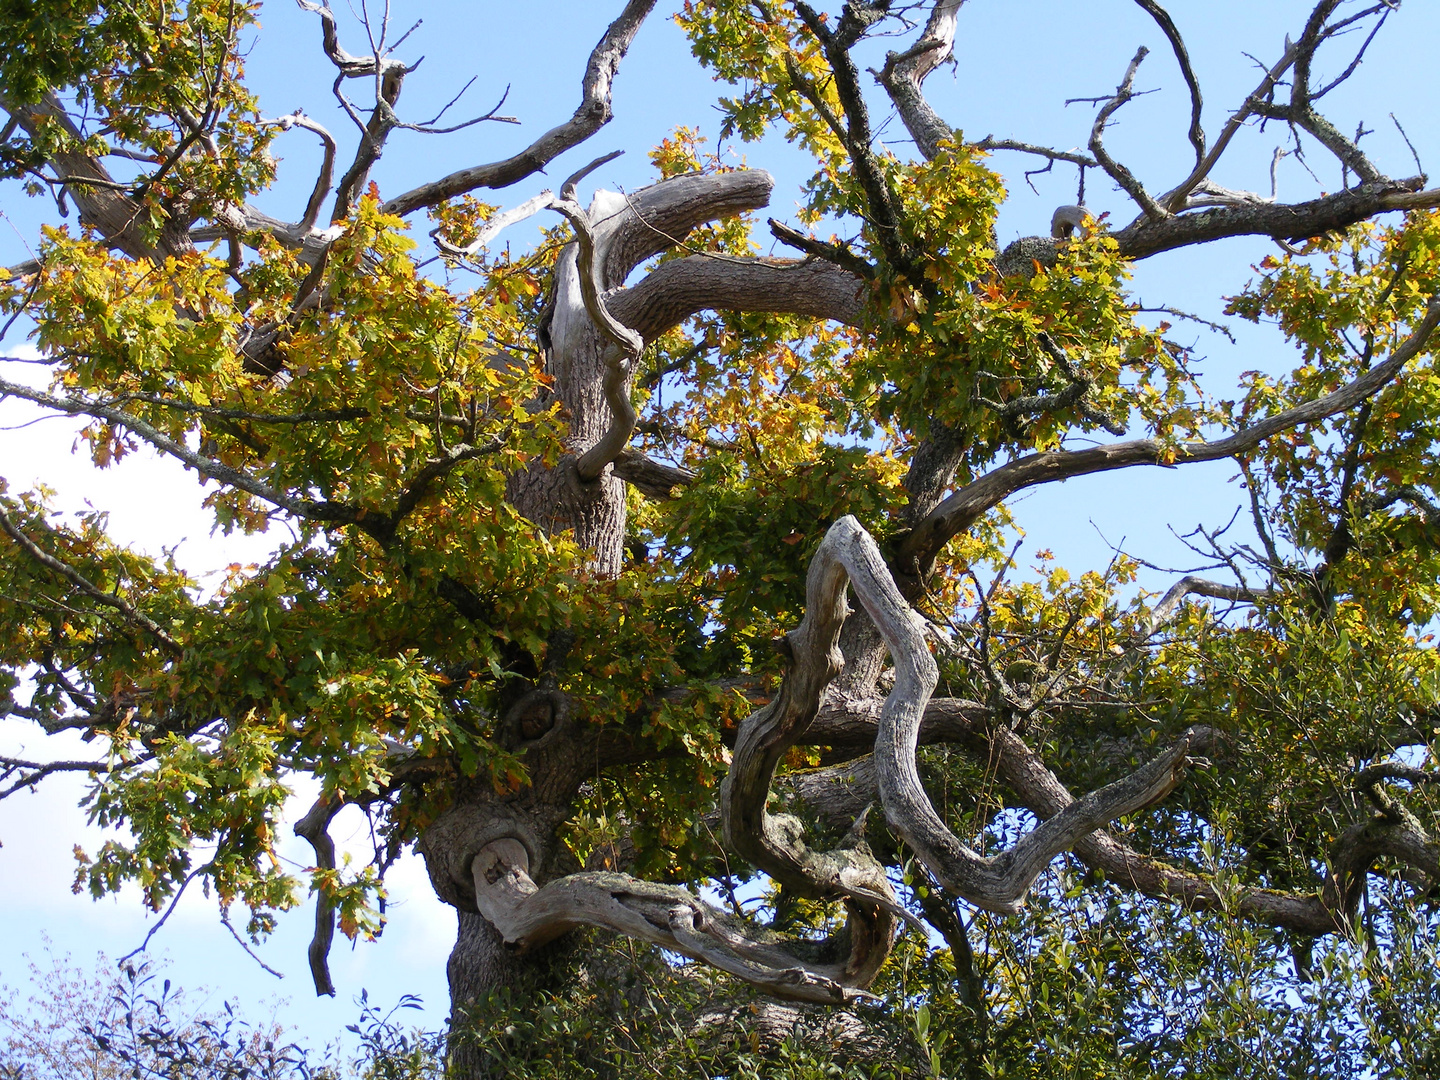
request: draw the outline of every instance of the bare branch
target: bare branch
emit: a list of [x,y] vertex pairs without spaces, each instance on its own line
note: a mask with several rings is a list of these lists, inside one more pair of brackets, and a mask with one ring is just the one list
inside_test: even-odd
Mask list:
[[263,961],[247,942],[243,939],[230,920],[228,909],[222,908],[220,915],[220,921],[243,951],[264,971],[278,979],[284,979],[283,974]]
[[758,931],[679,888],[648,882],[619,873],[579,873],[538,886],[529,876],[530,857],[523,844],[512,838],[489,842],[473,859],[475,902],[482,915],[497,928],[508,945],[522,952],[542,945],[579,926],[598,926],[700,960],[777,996],[791,999],[833,1004],[871,997],[855,987],[865,971],[873,978],[870,938],[852,944],[854,950],[844,963],[819,962],[796,955],[800,949],[819,953],[815,942],[787,942]]
[[549,207],[554,199],[553,193],[547,190],[515,207],[497,214],[485,222],[472,241],[463,247],[451,244],[439,234],[439,228],[430,232],[437,246],[444,254],[454,257],[471,257],[487,246],[503,229],[524,220]]
[[183,880],[158,920],[150,928],[139,946],[118,960],[117,965],[123,965],[132,958],[147,949],[150,942],[163,927],[180,902],[186,890],[196,877],[214,871],[215,865],[213,860],[193,869]]
[[1389,114],[1392,121],[1395,125],[1402,138],[1412,155],[1418,174],[1423,176],[1425,171],[1418,153],[1405,130],[1393,112]]
[[[803,827],[796,818],[772,816],[765,807],[777,768],[791,747],[802,737],[818,711],[821,697],[844,664],[837,644],[848,610],[846,602],[847,572],[856,557],[852,549],[870,538],[852,517],[843,518],[830,528],[813,558],[807,577],[805,619],[783,638],[790,662],[778,696],[743,720],[737,735],[731,764],[721,788],[720,807],[726,845],[793,892],[816,898],[854,897],[896,914],[900,909],[882,868],[856,836],[842,849],[820,853],[806,846]],[[904,688],[898,686],[884,708],[892,709],[898,694],[903,705]]]
[[867,280],[874,280],[875,268],[853,252],[847,244],[820,241],[771,218],[768,223],[772,235],[782,243],[814,257],[825,259]]
[[724,219],[767,205],[775,182],[765,170],[741,169],[717,173],[694,173],[671,178],[617,198],[611,193],[597,193],[613,202],[606,214],[602,279],[607,290],[618,288],[635,268],[650,256],[678,249],[718,261],[734,261],[734,256],[693,248],[686,243],[686,237],[696,227],[707,222]]
[[317,3],[310,0],[295,0],[301,9],[318,15],[321,19],[322,35],[322,44],[325,54],[343,75],[350,78],[364,77],[374,72],[374,59],[354,57],[342,48],[339,42],[336,20],[327,0]]
[[[1440,849],[1421,831],[1398,821],[1376,821],[1351,827],[1339,838],[1331,852],[1329,869],[1315,888],[1289,892],[1260,888],[1243,888],[1222,894],[1206,876],[1140,854],[1103,829],[1077,839],[1073,852],[1087,865],[1106,874],[1109,880],[1152,897],[1174,899],[1196,910],[1234,910],[1250,920],[1315,936],[1345,931],[1366,872],[1374,862],[1387,857],[1440,877]],[[1041,818],[1050,819],[1076,803],[1072,794],[1016,732],[994,723],[984,706],[947,699],[932,699],[926,706],[922,741],[955,742],[988,767],[998,769],[999,776],[1016,798]],[[786,787],[827,821],[839,821],[877,796],[878,784],[874,761],[863,757],[846,765],[787,776]],[[824,709],[806,738],[818,744],[860,748],[874,735],[881,702],[847,702]],[[1375,783],[1391,778],[1418,783],[1433,782],[1409,775],[1409,767],[1390,762],[1377,765],[1373,774],[1356,774]],[[1195,726],[1186,733],[1192,746],[1203,751],[1215,734]]]
[[1395,8],[1383,4],[1384,9],[1376,23],[1351,62],[1342,73],[1321,89],[1310,94],[1310,100],[1318,100],[1343,83],[1357,70],[1375,37],[1383,27],[1386,20]]
[[486,112],[468,121],[442,128],[434,127],[451,107],[453,107],[476,80],[472,77],[450,102],[446,104],[433,119],[417,124],[400,124],[406,129],[428,134],[448,134],[487,121],[515,124],[521,123],[518,118],[506,115],[499,115],[499,110],[508,98],[511,86],[507,85],[496,105]]
[[942,141],[954,139],[955,130],[943,121],[924,97],[922,87],[929,74],[953,55],[953,43],[957,25],[957,14],[964,0],[936,0],[921,37],[908,49],[900,53],[888,52],[881,72],[871,72],[885,88],[922,155],[929,161],[935,157]]
[[[335,926],[333,902],[323,890],[317,890],[315,929],[308,951],[308,958],[317,996],[335,996],[336,992],[328,965],[328,956],[333,940]],[[295,833],[309,842],[314,851],[317,868],[332,871],[335,867],[335,847],[327,827],[344,804],[343,798],[322,796],[294,826]]]
[[1010,139],[997,139],[988,134],[984,139],[972,144],[974,148],[982,151],[1007,150],[1031,154],[1044,157],[1053,161],[1064,161],[1085,168],[1099,168],[1099,162],[1092,157],[1074,150],[1063,151]]
[[1232,345],[1236,344],[1236,339],[1232,331],[1225,325],[1170,306],[1146,306],[1142,301],[1138,301],[1133,309],[1138,313],[1150,313],[1167,314],[1175,318],[1199,324],[1227,338]]
[[[406,77],[418,64],[408,66],[401,61],[389,58],[384,41],[389,18],[377,42],[366,12],[361,15],[370,38],[371,56],[363,58],[352,56],[340,45],[336,20],[327,0],[297,0],[299,7],[320,16],[323,49],[338,72],[333,87],[334,96],[359,129],[361,138],[354,160],[339,183],[332,215],[332,225],[348,217],[372,168],[381,156],[389,134],[402,125],[394,111]],[[369,120],[362,123],[355,109],[341,90],[344,80],[373,77],[374,101]]]
[[1180,33],[1169,13],[1155,0],[1135,0],[1139,5],[1151,15],[1169,41],[1189,90],[1191,101],[1191,116],[1188,136],[1195,150],[1197,166],[1205,157],[1205,137],[1202,125],[1203,100],[1197,77],[1193,70],[1187,49]]
[[[218,240],[258,233],[270,236],[287,248],[300,250],[300,260],[310,267],[318,265],[328,252],[330,245],[344,233],[344,226],[331,225],[325,228],[304,227],[302,222],[285,222],[270,215],[249,204],[237,205],[230,204],[216,208],[214,224],[198,226],[190,231],[189,240],[194,244],[209,243]],[[323,205],[323,195],[319,202]]]
[[[7,786],[0,788],[0,800],[21,790],[34,787],[47,776],[68,772],[83,772],[94,775],[111,772],[111,766],[104,762],[74,761],[39,762],[0,756],[0,780],[5,780],[19,772],[19,778]],[[18,708],[11,708],[11,712],[22,715]]]
[[1170,588],[1151,612],[1147,623],[1146,636],[1151,636],[1170,621],[1178,611],[1183,600],[1191,595],[1227,600],[1238,603],[1254,603],[1273,598],[1271,590],[1253,590],[1243,586],[1234,586],[1208,580],[1192,575],[1187,575]]
[[[1187,739],[1135,773],[1092,794],[1021,838],[1012,848],[996,856],[980,856],[959,841],[935,812],[918,774],[915,755],[922,721],[938,672],[926,642],[930,626],[903,600],[873,539],[853,517],[846,517],[834,523],[813,559],[807,581],[807,623],[815,612],[832,612],[837,624],[843,617],[847,581],[887,645],[895,670],[895,683],[881,710],[875,746],[876,773],[886,819],[946,889],[980,907],[1005,912],[1015,911],[1033,881],[1054,856],[1109,819],[1145,807],[1168,793],[1178,784],[1186,762]],[[827,683],[838,666],[838,654],[825,657],[825,672],[814,670],[807,676]],[[804,664],[814,668],[813,647],[803,651],[792,644],[798,671]]]
[[[1313,102],[1317,96],[1310,87],[1311,66],[1319,46],[1347,23],[1363,17],[1369,12],[1362,12],[1333,26],[1325,26],[1329,17],[1340,5],[1340,0],[1322,0],[1314,9],[1299,40],[1289,106],[1282,110],[1266,110],[1266,114],[1290,121],[1308,132],[1337,157],[1347,169],[1355,173],[1362,183],[1373,183],[1386,179],[1357,146],[1314,109]],[[1368,10],[1375,11],[1385,7],[1380,23],[1390,11],[1387,4]]]
[[632,287],[609,298],[611,313],[649,341],[701,310],[727,310],[785,313],[815,316],[857,326],[866,322],[868,290],[865,280],[824,260],[716,259],[701,254],[665,262]]
[[[585,450],[576,463],[577,472],[584,482],[598,479],[606,467],[623,451],[634,431],[637,416],[630,400],[629,384],[631,374],[644,349],[644,340],[639,333],[615,319],[605,303],[597,260],[595,227],[590,217],[574,200],[576,178],[566,181],[561,197],[551,202],[551,207],[567,218],[575,230],[578,249],[577,263],[580,288],[585,308],[592,322],[612,344],[605,357],[606,370],[602,388],[613,419],[607,430],[595,444]],[[599,160],[586,169],[599,165]]]
[[377,77],[379,85],[370,118],[362,128],[360,142],[351,165],[339,182],[331,219],[333,225],[348,217],[374,165],[381,157],[389,134],[401,124],[393,109],[400,95],[408,69],[397,63],[385,67]]
[[1389,760],[1368,766],[1358,771],[1352,779],[1353,786],[1358,789],[1386,780],[1400,780],[1414,784],[1427,784],[1440,782],[1440,774],[1432,772],[1394,760]]
[[1111,116],[1121,107],[1136,96],[1133,86],[1134,79],[1140,65],[1148,54],[1148,47],[1141,46],[1132,59],[1115,93],[1100,109],[1092,126],[1089,148],[1102,169],[1124,190],[1130,195],[1152,221],[1161,221],[1168,215],[1127,168],[1112,157],[1105,148],[1103,141],[1105,128]]
[[1182,208],[1190,192],[1210,174],[1234,137],[1263,101],[1268,99],[1284,74],[1294,64],[1298,54],[1298,46],[1290,44],[1282,56],[1265,74],[1257,87],[1227,121],[1219,137],[1188,177],[1159,200],[1172,213]]
[[334,165],[337,152],[336,141],[326,128],[304,115],[301,110],[269,123],[285,132],[294,127],[300,127],[318,135],[324,144],[324,154],[321,169],[301,219],[295,227],[300,233],[308,233],[318,220],[321,207],[332,186]]
[[1238,235],[1263,235],[1278,239],[1299,241],[1347,227],[1386,211],[1440,207],[1440,189],[1421,190],[1423,177],[1365,184],[1300,203],[1282,204],[1260,199],[1228,201],[1215,208],[1170,216],[1160,222],[1141,217],[1114,235],[1122,255],[1136,260],[1165,251]]
[[675,496],[674,488],[687,487],[695,481],[697,475],[689,470],[668,465],[655,461],[637,450],[625,449],[613,462],[615,474],[652,499],[669,499]]
[[464,169],[405,193],[387,202],[382,208],[384,213],[402,216],[479,188],[504,188],[542,169],[558,155],[589,138],[611,118],[611,88],[619,65],[645,18],[654,7],[655,0],[629,0],[621,15],[610,25],[592,52],[582,83],[582,100],[571,119],[547,132],[519,154],[498,162]]

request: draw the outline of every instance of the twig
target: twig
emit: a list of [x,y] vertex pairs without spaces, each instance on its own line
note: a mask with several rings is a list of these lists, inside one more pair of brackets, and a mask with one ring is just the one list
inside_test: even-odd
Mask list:
[[[1417,167],[1417,173],[1423,177],[1426,175],[1425,171],[1415,147],[1393,112],[1391,112],[1390,117],[1400,133],[1405,143],[1412,153],[1412,157]],[[0,337],[4,337],[1,333]]]
[[240,947],[265,971],[278,979],[284,979],[284,974],[267,965],[243,939],[235,929],[230,921],[228,912],[222,912],[220,920]]
[[183,653],[183,647],[152,620],[119,596],[101,589],[72,567],[42,549],[23,533],[4,510],[0,508],[0,528],[35,561],[58,574],[97,602],[112,608],[121,613],[126,619],[142,628],[158,640],[168,651],[177,656]]
[[1223,324],[1215,322],[1182,310],[1167,306],[1144,306],[1142,300],[1132,309],[1138,313],[1155,313],[1168,314],[1174,317],[1199,324],[1225,336],[1232,344],[1236,344],[1236,339],[1232,331]]
[[1139,67],[1150,51],[1142,44],[1132,59],[1115,93],[1099,111],[1092,127],[1089,148],[1100,166],[1123,189],[1130,195],[1152,221],[1162,221],[1169,215],[1144,188],[1127,167],[1115,160],[1104,147],[1103,140],[1105,128],[1111,116],[1121,107],[1137,95],[1133,88],[1133,83]]
[[116,965],[123,965],[132,958],[147,949],[150,942],[175,910],[189,885],[196,877],[213,869],[215,865],[213,860],[196,868],[188,874],[156,923],[150,928],[140,946],[118,960]]

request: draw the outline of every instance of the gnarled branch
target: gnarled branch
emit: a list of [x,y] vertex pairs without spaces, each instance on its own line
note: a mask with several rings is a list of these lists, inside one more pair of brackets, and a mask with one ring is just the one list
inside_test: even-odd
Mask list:
[[626,449],[615,460],[613,464],[615,474],[652,499],[673,499],[675,488],[688,486],[695,481],[695,472],[655,461],[639,451]]
[[1104,146],[1104,133],[1111,116],[1121,107],[1134,98],[1133,82],[1139,67],[1150,50],[1142,45],[1132,59],[1114,95],[1100,109],[1092,126],[1089,148],[1102,169],[1123,189],[1128,193],[1152,221],[1164,220],[1167,214],[1129,169],[1115,159]]
[[663,263],[635,285],[608,298],[610,309],[618,319],[641,333],[648,342],[702,310],[728,310],[795,314],[826,318],[857,327],[865,322],[868,290],[864,279],[823,260],[713,258],[705,255],[693,255]]
[[[333,940],[335,925],[333,901],[321,890],[317,890],[315,928],[308,950],[308,960],[317,996],[335,996],[336,992],[329,969],[328,956]],[[317,868],[332,871],[335,867],[335,845],[328,832],[329,825],[344,804],[343,798],[321,796],[294,826],[294,832],[309,842],[315,854]]]
[[1272,598],[1273,594],[1267,589],[1254,590],[1244,586],[1235,586],[1207,580],[1194,575],[1187,575],[1170,588],[1151,612],[1147,624],[1147,637],[1153,634],[1173,618],[1185,598],[1192,595],[1228,600],[1237,603],[1255,603]]
[[303,235],[312,230],[318,220],[323,203],[333,184],[333,171],[338,147],[333,136],[324,126],[307,117],[301,110],[292,113],[268,124],[285,131],[298,127],[316,134],[322,141],[324,148],[321,168],[301,219],[294,227],[296,232]]
[[624,874],[599,872],[572,874],[538,887],[529,875],[529,853],[519,840],[502,838],[485,845],[472,861],[476,907],[512,947],[522,951],[538,947],[579,926],[598,926],[705,962],[777,996],[821,1003],[841,1003],[869,996],[857,988],[867,984],[890,949],[889,915],[876,916],[878,926],[861,928],[853,911],[848,953],[839,956],[836,942],[787,941],[724,914],[681,888],[643,881]]
[[942,141],[955,138],[955,131],[935,111],[923,95],[923,83],[930,73],[952,56],[958,11],[964,0],[936,0],[921,36],[911,47],[899,53],[888,53],[881,71],[874,76],[885,88],[921,154],[928,160],[935,158]]
[[1205,136],[1202,124],[1203,97],[1183,38],[1169,13],[1155,0],[1135,0],[1152,17],[1169,41],[1188,88],[1191,101],[1191,113],[1188,137],[1195,150],[1197,166],[1205,158]]
[[[1188,738],[1131,775],[1089,795],[1020,839],[1012,848],[996,856],[981,856],[962,844],[937,815],[919,778],[915,755],[921,725],[938,672],[925,640],[929,626],[903,599],[872,537],[849,515],[833,524],[813,559],[807,581],[807,620],[790,640],[796,663],[787,682],[796,679],[789,703],[782,699],[757,715],[754,733],[737,740],[736,763],[753,774],[727,777],[727,788],[762,777],[768,781],[764,757],[798,738],[777,721],[787,713],[796,729],[808,726],[806,683],[827,684],[840,667],[835,642],[843,615],[848,583],[888,647],[895,670],[895,684],[880,710],[875,745],[875,766],[880,797],[888,822],[947,890],[981,907],[1004,912],[1016,911],[1030,885],[1052,858],[1111,818],[1138,810],[1165,796],[1178,784],[1187,760]],[[762,808],[727,808],[726,837],[791,872],[802,875],[806,867],[777,822],[766,822]],[[754,758],[742,758],[742,746]]]
[[[596,327],[611,343],[606,353],[603,391],[612,419],[607,431],[579,457],[575,466],[582,481],[594,481],[626,446],[634,430],[637,417],[629,393],[630,376],[644,349],[644,341],[640,334],[616,320],[606,305],[597,259],[596,224],[574,199],[576,178],[565,183],[561,196],[549,205],[567,218],[575,231],[578,250],[577,263],[580,290],[586,312]],[[585,172],[610,158],[601,158],[588,167]]]

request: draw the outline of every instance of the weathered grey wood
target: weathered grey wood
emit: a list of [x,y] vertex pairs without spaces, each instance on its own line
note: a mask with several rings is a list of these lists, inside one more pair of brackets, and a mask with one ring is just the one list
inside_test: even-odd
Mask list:
[[[538,887],[528,874],[529,858],[526,848],[514,839],[500,839],[485,846],[473,861],[474,886],[477,908],[511,947],[521,952],[542,946],[577,926],[598,926],[700,960],[782,998],[823,1003],[842,1003],[870,996],[856,987],[868,984],[877,966],[863,941],[843,959],[823,960],[824,947],[797,941],[782,945],[778,938],[764,936],[678,887],[648,882],[620,873],[596,872],[573,874]],[[804,958],[794,953],[808,944],[812,957]]]

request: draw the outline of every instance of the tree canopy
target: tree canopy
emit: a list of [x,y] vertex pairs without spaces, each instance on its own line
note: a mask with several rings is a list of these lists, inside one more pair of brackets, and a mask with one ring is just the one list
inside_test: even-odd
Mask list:
[[[794,222],[760,221],[776,184],[762,168],[732,166],[688,127],[659,135],[650,187],[592,193],[585,147],[612,117],[612,85],[655,0],[628,0],[593,47],[574,114],[514,154],[389,192],[371,178],[397,132],[475,139],[504,114],[413,119],[402,91],[419,67],[388,7],[346,15],[306,0],[343,126],[334,133],[305,110],[272,118],[244,75],[261,5],[232,0],[0,3],[0,178],[79,220],[40,229],[33,258],[0,279],[4,333],[30,334],[49,385],[0,374],[0,395],[85,420],[84,450],[101,470],[142,444],[193,469],[218,530],[276,535],[274,556],[206,591],[178,564],[117,543],[101,515],[55,517],[46,490],[0,490],[0,707],[8,722],[85,735],[86,759],[0,757],[0,798],[67,771],[94,778],[85,806],[116,838],[82,853],[77,883],[98,897],[134,883],[158,913],[197,880],[256,937],[313,892],[315,989],[333,994],[326,960],[334,931],[365,938],[381,927],[384,869],[413,847],[460,924],[450,968],[454,1072],[602,1068],[702,1044],[753,1005],[752,1051],[787,1046],[794,1077],[811,1067],[798,1032],[844,1048],[846,1067],[899,1074],[1053,1075],[1056,1060],[1090,1075],[1420,1072],[1435,1067],[1434,919],[1440,672],[1431,632],[1440,602],[1440,389],[1431,340],[1440,317],[1440,195],[1409,157],[1381,162],[1326,115],[1329,94],[1364,79],[1366,49],[1409,17],[1397,3],[1320,0],[1259,60],[1250,92],[1207,107],[1182,23],[1153,0],[1136,0],[1187,92],[1179,122],[1191,151],[1174,175],[1138,176],[1107,140],[1153,64],[1144,45],[1075,130],[1083,149],[966,134],[923,90],[966,31],[962,0],[848,2],[830,14],[797,0],[686,2],[674,17],[721,88],[721,143],[782,136],[814,161]],[[1233,461],[1246,524],[1216,520],[1188,536],[1197,561],[1157,595],[1134,587],[1143,550],[1088,568],[1023,555],[1007,499],[1047,484],[1121,470],[1188,466]],[[1144,308],[1126,284],[1136,262],[1246,235],[1274,242],[1225,313],[1279,328],[1292,358],[1226,386],[1204,379],[1180,310]],[[998,243],[1011,158],[1078,181],[1044,234]],[[298,221],[279,220],[256,205],[276,177],[276,139],[318,138],[324,160]],[[314,868],[299,877],[274,857],[289,785],[306,774],[322,793],[294,829],[314,846]],[[362,807],[377,839],[369,866],[338,866],[327,826],[345,806]],[[1288,154],[1339,179],[1283,201],[1274,168]],[[1273,145],[1271,175],[1229,181],[1236,143]],[[537,174],[574,171],[553,190],[518,203],[503,193]],[[543,214],[539,244],[508,246],[501,230]],[[645,1020],[602,1032],[595,1017],[622,1004]],[[1120,192],[1125,212],[1092,210],[1085,188]],[[879,138],[888,114],[909,140]]]

